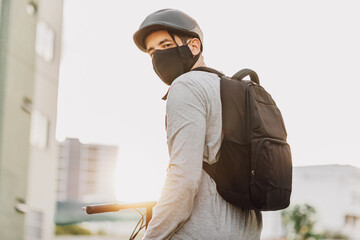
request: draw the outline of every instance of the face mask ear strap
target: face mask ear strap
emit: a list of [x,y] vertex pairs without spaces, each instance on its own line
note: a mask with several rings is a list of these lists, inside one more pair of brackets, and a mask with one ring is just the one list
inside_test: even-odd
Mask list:
[[[175,43],[177,47],[180,47],[175,40],[175,37],[173,32],[169,31],[168,32],[169,34]],[[183,41],[183,45],[189,45],[191,41],[191,40],[188,42],[187,43]]]
[[175,43],[178,48],[179,46],[175,40],[175,37],[173,32],[169,31],[168,32],[170,36],[173,40]]
[[[180,47],[175,40],[175,37],[173,32],[169,31],[168,32],[170,36],[173,40],[175,43],[176,44],[179,55],[181,56],[183,55],[181,51],[180,53],[179,47]],[[200,52],[199,54],[195,56],[191,53],[191,54],[193,58],[193,62],[192,66],[199,58],[200,56]],[[185,59],[183,56],[181,59],[183,64],[183,68],[186,69],[187,69],[187,64],[185,63]],[[184,45],[187,45],[191,42],[189,42]],[[190,51],[190,48],[189,49]]]

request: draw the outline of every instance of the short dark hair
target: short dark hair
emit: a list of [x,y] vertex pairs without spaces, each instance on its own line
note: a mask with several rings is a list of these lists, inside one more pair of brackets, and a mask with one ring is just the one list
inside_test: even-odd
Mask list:
[[[179,37],[183,44],[185,45],[187,44],[187,40],[194,38],[200,39],[198,37],[190,34],[185,34],[181,32],[169,31],[168,32],[169,34],[175,36]],[[202,44],[200,40],[201,46],[201,53],[202,51]]]
[[178,35],[176,34],[181,40],[183,44],[187,44],[187,40],[192,39],[190,38],[194,38],[194,37],[187,35]]

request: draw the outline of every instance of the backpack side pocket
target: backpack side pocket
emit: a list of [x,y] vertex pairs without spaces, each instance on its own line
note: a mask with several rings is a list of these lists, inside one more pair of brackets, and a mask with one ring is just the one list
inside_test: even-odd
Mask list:
[[290,205],[290,199],[292,183],[292,164],[290,146],[284,141],[271,138],[263,138],[258,144],[251,163],[250,186],[250,198],[254,206],[259,209],[264,211],[271,210],[277,210],[285,208]]

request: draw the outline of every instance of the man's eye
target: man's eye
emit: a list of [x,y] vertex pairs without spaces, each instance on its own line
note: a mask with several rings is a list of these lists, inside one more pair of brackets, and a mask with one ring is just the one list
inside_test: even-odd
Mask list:
[[165,44],[164,43],[163,48],[169,48],[173,45],[169,43],[170,44]]

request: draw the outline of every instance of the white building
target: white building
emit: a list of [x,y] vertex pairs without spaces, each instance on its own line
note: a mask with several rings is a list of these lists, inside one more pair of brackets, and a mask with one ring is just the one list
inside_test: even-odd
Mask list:
[[67,139],[60,144],[60,150],[58,176],[58,200],[63,201],[101,202],[114,201],[115,199],[115,167],[117,162],[118,150],[117,146],[90,144],[83,144],[77,139]]
[[330,165],[322,166],[301,167],[295,168],[293,177],[294,185],[293,183],[292,204],[298,204],[307,203],[311,205],[316,209],[318,216],[318,224],[317,226],[319,230],[329,230],[342,232],[349,236],[353,236],[354,239],[360,239],[360,169],[350,166]]
[[0,240],[51,240],[54,236],[54,216],[56,196],[56,185],[58,146],[55,138],[58,80],[61,44],[62,18],[62,0],[47,1],[43,0],[0,0]]
[[[293,171],[293,188],[291,198],[291,206],[298,204],[308,204],[312,206],[316,209],[317,215],[316,229],[318,233],[324,231],[340,232],[348,236],[352,239],[360,240],[360,169],[352,166],[342,165],[325,165],[323,166],[316,166],[296,167]],[[281,226],[280,212],[264,213],[264,224],[263,239],[278,239],[285,234],[284,228],[278,226]]]

